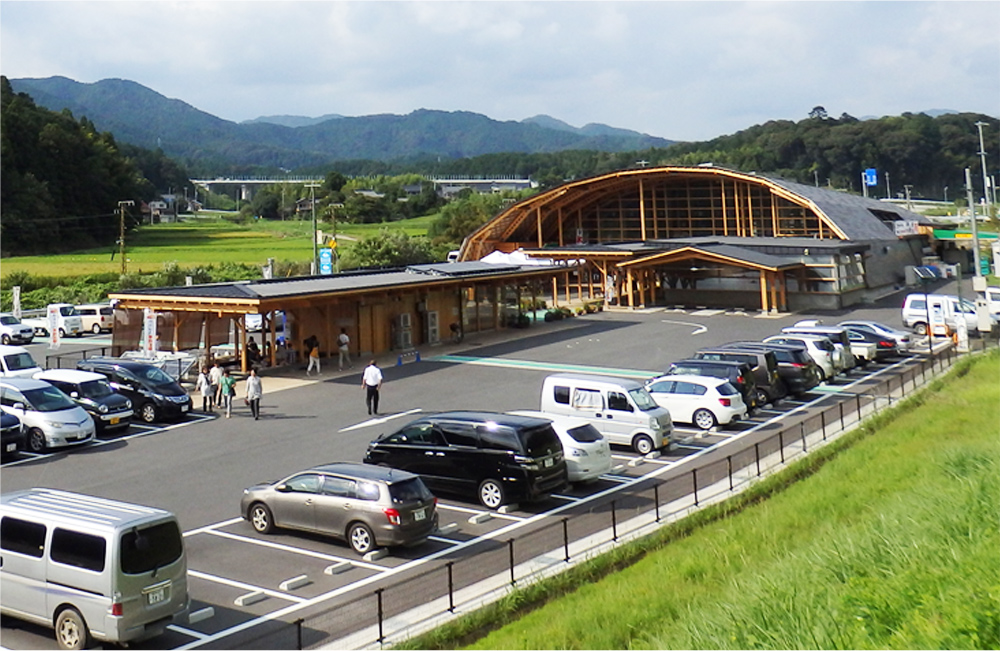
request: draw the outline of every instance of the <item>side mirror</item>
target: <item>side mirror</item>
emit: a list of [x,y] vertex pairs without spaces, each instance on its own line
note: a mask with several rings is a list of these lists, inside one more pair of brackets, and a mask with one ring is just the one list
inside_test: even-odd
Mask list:
[[275,491],[283,493],[288,492],[290,492],[290,490],[286,484],[280,484],[275,487]]
[[12,406],[13,409],[18,410],[24,412],[25,410],[25,404],[21,402],[15,402]]
[[77,391],[73,391],[70,393],[70,397],[76,399],[80,398],[79,397],[79,393]]

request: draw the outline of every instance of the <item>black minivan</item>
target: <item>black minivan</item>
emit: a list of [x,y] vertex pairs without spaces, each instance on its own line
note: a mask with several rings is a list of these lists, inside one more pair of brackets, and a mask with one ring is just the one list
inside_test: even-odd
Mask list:
[[761,407],[766,403],[771,403],[787,396],[788,392],[778,373],[778,362],[772,351],[718,347],[711,349],[703,349],[695,353],[694,358],[699,359],[708,359],[724,361],[735,361],[747,363],[753,372],[757,387],[757,406]]
[[733,342],[724,345],[725,348],[740,348],[769,350],[774,353],[778,364],[777,370],[789,393],[794,396],[798,396],[809,391],[819,385],[821,381],[821,372],[816,363],[805,350],[800,347],[773,343],[755,342]]
[[431,490],[463,495],[476,495],[485,508],[496,509],[506,503],[540,500],[568,485],[568,476],[562,445],[549,420],[489,412],[447,412],[416,419],[395,432],[384,435],[369,444],[364,462],[396,468],[420,475]]
[[130,399],[139,418],[146,423],[162,420],[177,420],[191,410],[191,400],[188,394],[174,379],[161,369],[149,363],[118,359],[98,358],[89,358],[77,362],[77,369],[99,373],[107,377],[112,387]]
[[757,403],[758,394],[753,372],[749,364],[742,362],[725,361],[704,359],[686,359],[672,363],[664,375],[693,375],[722,378],[728,380],[740,393],[749,411],[764,405]]

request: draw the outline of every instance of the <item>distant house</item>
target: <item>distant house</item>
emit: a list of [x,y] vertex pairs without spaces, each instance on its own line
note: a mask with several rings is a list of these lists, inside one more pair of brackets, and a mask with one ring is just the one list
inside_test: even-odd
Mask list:
[[373,190],[354,190],[354,194],[365,197],[370,198],[376,199],[380,199],[384,197],[384,193],[379,193]]
[[437,193],[444,198],[451,198],[467,188],[479,194],[494,194],[506,191],[516,191],[538,187],[538,183],[529,179],[502,178],[486,179],[473,179],[439,178],[433,180]]

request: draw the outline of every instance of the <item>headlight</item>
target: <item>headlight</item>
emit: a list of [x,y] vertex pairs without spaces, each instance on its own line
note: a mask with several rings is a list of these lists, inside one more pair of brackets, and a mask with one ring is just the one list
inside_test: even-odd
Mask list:
[[651,421],[651,427],[653,430],[657,430],[661,429],[661,426],[659,421],[655,419]]
[[99,412],[103,414],[107,414],[109,410],[107,405],[105,404],[100,404],[98,407]]
[[132,409],[132,404],[130,400],[126,400],[126,401],[125,405],[126,409]]
[[47,424],[52,427],[57,429],[63,427],[63,423],[54,421],[47,421]]

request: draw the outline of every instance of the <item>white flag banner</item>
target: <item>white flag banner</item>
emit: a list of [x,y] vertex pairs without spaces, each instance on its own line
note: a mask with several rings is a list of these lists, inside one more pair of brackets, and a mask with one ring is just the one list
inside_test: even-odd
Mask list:
[[50,338],[49,348],[54,350],[59,348],[61,343],[60,331],[60,318],[59,307],[51,303],[47,308],[47,319]]
[[20,296],[21,290],[21,286],[14,286],[12,289],[12,312],[14,317],[20,320],[22,315],[21,308],[21,301]]
[[144,308],[143,350],[146,356],[152,357],[156,354],[157,320],[157,316],[155,312],[149,308]]

